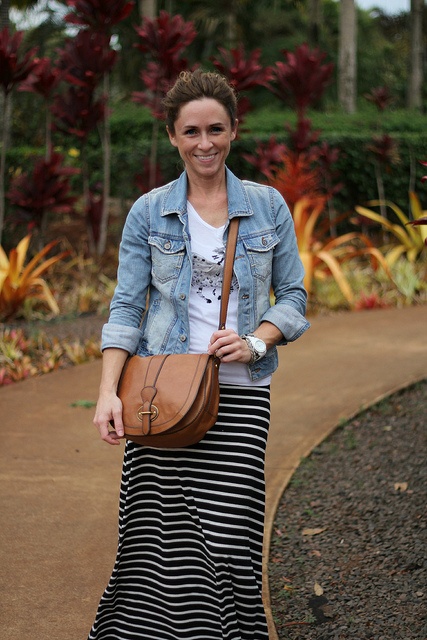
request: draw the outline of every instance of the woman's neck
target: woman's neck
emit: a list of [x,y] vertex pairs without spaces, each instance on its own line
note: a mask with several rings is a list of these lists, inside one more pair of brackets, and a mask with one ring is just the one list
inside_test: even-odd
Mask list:
[[216,227],[222,226],[228,220],[228,204],[225,174],[222,180],[188,181],[188,190],[187,195],[188,199],[201,218],[210,225]]

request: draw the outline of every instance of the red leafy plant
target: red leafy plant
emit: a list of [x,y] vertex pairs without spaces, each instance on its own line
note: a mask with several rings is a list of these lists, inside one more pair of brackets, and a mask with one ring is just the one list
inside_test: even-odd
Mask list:
[[[100,255],[104,253],[106,249],[109,212],[109,200],[111,176],[111,141],[108,106],[110,91],[110,72],[116,60],[116,53],[110,46],[112,27],[120,22],[130,15],[135,3],[127,0],[67,0],[67,5],[74,10],[65,16],[65,20],[69,23],[82,26],[83,30],[79,32],[78,39],[70,49],[64,53],[64,60],[69,63],[67,80],[73,84],[80,84],[82,90],[94,92],[97,84],[102,82],[104,95],[100,102],[93,99],[98,111],[97,115],[102,122],[101,135],[103,162],[102,214],[98,229],[95,234],[98,239],[95,243],[94,235],[90,235],[89,240],[92,251]],[[86,208],[91,207],[87,176],[84,185]],[[108,107],[101,109],[101,104]],[[90,119],[85,119],[89,125]]]
[[272,135],[267,143],[258,142],[255,154],[243,154],[244,159],[258,170],[260,174],[264,175],[268,180],[272,180],[276,172],[283,163],[283,158],[287,148],[285,144],[277,142],[276,136]]
[[[320,132],[312,130],[311,121],[305,117],[307,108],[319,101],[332,78],[333,63],[324,64],[325,54],[316,49],[310,50],[307,44],[303,44],[293,52],[284,50],[285,61],[278,61],[271,71],[271,80],[268,84],[269,89],[283,102],[297,109],[297,122],[294,129],[288,125],[289,143],[285,147],[277,145],[275,138],[271,138],[267,146],[257,148],[254,156],[245,155],[245,159],[256,166],[284,196],[291,210],[300,199],[305,196],[315,197],[326,195],[329,199],[334,192],[332,164],[336,162],[338,153],[325,144],[317,145]],[[266,166],[269,158],[272,162],[271,168]]]
[[36,163],[32,174],[22,174],[14,179],[7,195],[12,205],[16,207],[19,215],[23,221],[34,223],[41,231],[42,238],[45,236],[48,213],[71,213],[77,197],[70,195],[71,188],[70,181],[71,176],[78,174],[80,169],[62,166],[63,156],[54,152],[48,161],[41,159]]
[[256,49],[246,56],[245,47],[241,44],[238,48],[228,50],[222,47],[219,47],[220,56],[212,58],[212,61],[217,70],[226,77],[239,95],[238,108],[238,114],[239,122],[242,123],[245,115],[251,108],[251,103],[247,95],[241,95],[242,93],[259,86],[269,87],[269,82],[273,77],[271,67],[263,67],[260,62],[261,49]]
[[0,86],[4,94],[3,114],[1,132],[0,177],[0,245],[1,243],[4,223],[5,205],[5,181],[6,159],[6,144],[7,136],[6,134],[7,122],[6,114],[8,113],[10,100],[10,94],[12,90],[16,85],[25,80],[37,64],[35,57],[38,49],[34,48],[28,51],[23,51],[22,43],[24,34],[21,30],[12,35],[6,26],[0,33]]
[[89,188],[89,168],[86,155],[86,143],[90,134],[101,124],[104,160],[104,176],[101,217],[97,221],[97,227],[92,224],[88,226],[90,248],[92,253],[103,253],[106,242],[106,230],[108,219],[108,198],[110,179],[110,150],[107,99],[108,101],[108,86],[104,86],[104,95],[99,95],[98,86],[107,78],[116,60],[117,53],[109,48],[109,35],[103,32],[94,32],[82,29],[75,38],[68,40],[60,54],[59,65],[63,72],[63,77],[70,84],[65,91],[57,95],[52,109],[55,119],[54,127],[68,135],[75,136],[79,140],[83,171],[83,187],[85,206],[88,211],[91,207]]
[[54,66],[49,58],[45,57],[38,60],[37,64],[25,81],[19,87],[19,91],[23,91],[35,93],[42,97],[46,104],[46,123],[45,127],[46,151],[46,160],[49,160],[52,150],[51,131],[52,127],[50,106],[55,92],[62,79],[62,73],[60,69]]
[[135,3],[133,1],[121,0],[67,0],[67,5],[75,10],[65,16],[65,20],[69,23],[88,27],[94,31],[110,32],[112,26],[120,22],[130,15]]
[[384,111],[393,101],[393,97],[390,92],[388,86],[381,86],[370,89],[370,92],[364,93],[364,98],[368,101],[374,104],[380,112]]
[[188,60],[182,57],[185,50],[193,41],[197,34],[191,21],[186,22],[180,14],[173,16],[163,10],[156,19],[144,18],[142,27],[135,27],[140,40],[136,47],[149,58],[140,73],[140,77],[145,87],[143,91],[134,92],[132,96],[134,101],[144,105],[149,108],[154,118],[152,133],[151,151],[149,161],[149,189],[153,188],[156,184],[159,121],[163,116],[161,105],[162,100],[180,73],[188,68]]
[[180,14],[173,16],[163,10],[156,19],[144,18],[142,26],[135,28],[140,40],[136,46],[138,50],[152,58],[140,72],[140,77],[145,87],[145,91],[133,92],[134,101],[143,104],[149,108],[155,118],[161,118],[163,114],[161,108],[161,101],[181,71],[188,69],[188,61],[181,56],[185,50],[193,41],[197,34],[191,21],[186,22]]
[[311,50],[305,42],[293,52],[284,49],[285,62],[278,61],[273,69],[273,84],[270,88],[275,95],[286,104],[296,107],[298,119],[303,118],[307,108],[317,103],[332,80],[332,75],[334,67],[333,63],[323,64],[326,54],[317,49]]

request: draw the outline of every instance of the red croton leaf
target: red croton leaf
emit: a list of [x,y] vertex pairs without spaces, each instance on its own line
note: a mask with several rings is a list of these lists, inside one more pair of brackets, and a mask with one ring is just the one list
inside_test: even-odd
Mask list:
[[92,130],[104,119],[105,113],[105,99],[101,98],[95,101],[93,91],[86,88],[78,88],[70,86],[66,93],[54,96],[56,97],[51,109],[55,119],[54,128],[68,135],[76,135],[80,140],[85,141]]
[[0,84],[5,94],[10,93],[14,86],[25,80],[33,70],[37,64],[37,60],[35,57],[38,49],[37,46],[26,52],[21,51],[21,47],[24,33],[23,31],[17,31],[12,35],[6,26],[0,33]]
[[[263,67],[260,62],[261,49],[255,49],[247,56],[243,44],[237,48],[229,50],[222,47],[218,47],[221,56],[212,58],[213,65],[217,68],[219,72],[225,76],[238,93],[246,91],[258,86],[263,86],[267,87],[269,82],[272,78],[272,72],[271,67]],[[242,122],[243,115],[251,109],[251,104],[248,97],[239,98],[238,111],[239,118]]]
[[167,11],[161,11],[159,16],[155,19],[145,18],[144,19],[141,27],[135,27],[137,33],[142,42],[135,45],[142,53],[148,53],[157,61],[165,67],[174,66],[175,61],[193,41],[197,34],[192,21],[185,21],[180,14],[172,16]]
[[380,86],[374,88],[369,92],[364,94],[364,98],[375,105],[380,112],[384,111],[393,101],[393,97],[390,92],[387,86]]
[[23,91],[37,93],[47,100],[50,98],[57,87],[62,78],[62,72],[57,68],[52,66],[52,62],[49,58],[45,57],[38,60],[36,66],[24,82],[19,87],[19,91]]
[[98,84],[103,75],[111,70],[116,60],[117,53],[109,48],[109,37],[101,33],[95,33],[88,31],[80,31],[75,38],[68,39],[64,47],[60,52],[59,66],[62,70],[66,81],[81,87],[93,87]]
[[22,174],[13,180],[7,196],[12,204],[16,207],[24,220],[34,222],[38,227],[46,211],[57,213],[68,213],[72,211],[72,206],[77,198],[70,195],[70,177],[79,173],[80,169],[62,166],[64,157],[58,153],[53,153],[50,160],[40,159],[35,165],[32,174]]
[[158,118],[162,117],[161,101],[181,71],[188,68],[188,61],[181,57],[186,47],[194,40],[196,33],[192,22],[187,22],[179,15],[171,16],[165,11],[161,11],[159,17],[154,19],[145,18],[141,27],[135,27],[141,42],[135,46],[141,51],[151,56],[152,60],[147,62],[140,74],[141,79],[146,89],[132,94],[133,101],[144,104],[150,109],[154,117]]
[[128,17],[133,9],[135,2],[126,0],[67,0],[67,5],[75,10],[65,16],[65,20],[72,24],[84,25],[96,31],[110,32],[112,25],[116,24]]
[[274,81],[270,90],[284,102],[296,106],[300,118],[308,106],[314,105],[322,96],[328,84],[332,81],[333,63],[323,64],[326,54],[317,49],[311,50],[305,42],[300,46],[294,52],[283,50],[286,62],[278,61],[273,69]]
[[285,144],[281,143],[278,143],[275,136],[271,136],[267,143],[258,143],[254,155],[248,154],[243,154],[244,159],[252,165],[269,180],[273,178],[274,173],[283,162],[283,156],[287,148]]

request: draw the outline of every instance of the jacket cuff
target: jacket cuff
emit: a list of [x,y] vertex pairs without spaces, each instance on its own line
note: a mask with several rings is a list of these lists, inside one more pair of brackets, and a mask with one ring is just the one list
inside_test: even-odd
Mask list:
[[117,348],[122,349],[131,354],[135,353],[142,335],[142,333],[140,329],[123,325],[108,323],[102,327],[102,336],[101,347],[102,351],[107,348]]
[[278,344],[284,344],[295,341],[298,338],[310,327],[310,324],[302,314],[292,307],[288,305],[276,305],[267,310],[262,319],[262,321],[267,321],[272,323],[281,331],[285,339]]

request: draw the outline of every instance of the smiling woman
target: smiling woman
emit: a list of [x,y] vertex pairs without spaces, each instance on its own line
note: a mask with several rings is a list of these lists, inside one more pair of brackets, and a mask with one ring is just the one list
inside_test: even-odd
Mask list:
[[[261,574],[264,512],[264,459],[270,412],[270,379],[278,364],[276,346],[297,339],[309,326],[304,317],[306,297],[292,218],[284,200],[274,188],[239,180],[224,165],[237,131],[235,91],[221,75],[199,71],[182,73],[168,94],[164,104],[169,139],[182,158],[185,170],[176,181],[145,194],[133,205],[125,225],[119,257],[118,283],[110,308],[110,318],[103,330],[103,366],[99,397],[94,422],[103,440],[114,446],[123,436],[122,404],[117,396],[117,385],[128,354],[149,355],[189,353],[215,353],[220,360],[220,403],[217,421],[200,442],[185,448],[150,448],[131,442],[126,443],[120,502],[119,547],[113,573],[99,605],[90,640],[143,638],[150,640],[268,640],[268,630],[263,606]],[[231,219],[240,219],[226,327],[218,329],[225,250]],[[275,304],[270,306],[270,290],[274,288]]]
[[[168,128],[168,132],[171,144],[177,148],[184,163],[188,178],[188,199],[200,216],[209,224],[215,227],[219,227],[225,223],[228,214],[227,205],[227,195],[225,185],[224,163],[230,151],[231,141],[236,138],[237,120],[231,123],[224,107],[211,97],[193,101],[183,106],[172,130]],[[208,200],[206,197],[206,189],[210,195]]]

